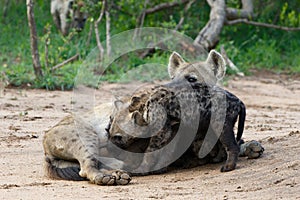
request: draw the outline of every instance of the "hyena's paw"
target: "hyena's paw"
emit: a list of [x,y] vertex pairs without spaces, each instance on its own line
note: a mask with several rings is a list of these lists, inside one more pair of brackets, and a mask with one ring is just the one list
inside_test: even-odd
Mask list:
[[100,173],[94,177],[94,178],[91,182],[98,185],[127,185],[131,180],[131,176],[127,173],[121,170],[113,170],[111,171],[107,171],[104,173]]
[[222,172],[226,172],[234,170],[236,168],[236,164],[231,163],[231,164],[226,163],[224,166],[222,166],[220,171]]
[[264,150],[263,146],[258,141],[252,140],[253,141],[245,142],[245,143],[240,145],[240,152],[239,156],[246,156],[250,159],[253,159],[258,158],[263,154]]

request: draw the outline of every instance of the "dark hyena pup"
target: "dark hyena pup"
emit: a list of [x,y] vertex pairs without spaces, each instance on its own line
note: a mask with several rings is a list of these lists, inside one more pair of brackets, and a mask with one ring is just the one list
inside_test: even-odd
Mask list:
[[[118,146],[128,147],[138,140],[140,135],[145,141],[145,134],[154,130],[152,127],[146,130],[138,127],[143,127],[163,121],[165,122],[164,126],[155,133],[150,133],[149,142],[145,152],[151,152],[160,149],[171,141],[178,130],[179,125],[188,127],[191,133],[196,129],[197,133],[190,147],[187,151],[179,160],[184,160],[188,157],[187,161],[184,161],[185,164],[194,166],[194,162],[202,164],[209,162],[219,162],[225,159],[226,163],[221,169],[221,171],[229,171],[235,169],[240,148],[237,142],[241,142],[245,119],[245,105],[233,94],[215,85],[218,79],[222,78],[225,72],[225,65],[221,55],[215,51],[211,51],[206,61],[191,64],[184,61],[179,54],[175,53],[171,55],[168,69],[170,76],[173,80],[169,84],[152,88],[132,95],[131,103],[126,110],[121,112],[121,119],[117,114],[111,121],[111,125],[109,131],[109,138]],[[151,157],[147,153],[141,165],[144,171],[158,169],[156,166],[161,164],[157,157]],[[242,147],[244,153],[246,148],[249,152],[253,152],[254,157],[249,154],[252,158],[259,157],[264,149],[257,143],[249,142]],[[224,111],[223,116],[218,116],[211,119],[212,113],[218,113],[218,103],[223,106]],[[205,143],[205,138],[209,130],[215,141]],[[237,137],[235,138],[233,128],[239,117],[239,123]],[[177,150],[173,149],[173,152],[168,152],[161,156],[164,160]],[[201,147],[206,148],[206,156],[201,155],[200,151]],[[121,127],[128,127],[129,123],[133,129],[124,131]],[[197,159],[191,159],[190,152],[196,153]],[[193,116],[197,117],[198,114],[200,117],[198,121],[193,120]],[[190,137],[188,131],[184,137]],[[217,117],[223,117],[220,121]],[[181,98],[181,103],[177,100]],[[182,137],[182,142],[186,139]],[[177,143],[174,148],[178,147]]]

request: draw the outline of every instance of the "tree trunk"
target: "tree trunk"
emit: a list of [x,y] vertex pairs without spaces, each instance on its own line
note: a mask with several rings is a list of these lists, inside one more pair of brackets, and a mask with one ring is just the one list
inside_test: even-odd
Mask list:
[[226,6],[225,0],[207,0],[208,3],[211,8],[210,14],[210,18],[207,24],[206,25],[200,32],[196,38],[194,42],[195,44],[199,44],[204,47],[208,51],[214,48],[217,44],[219,40],[219,36],[221,32],[224,25],[225,24],[230,24],[231,19],[232,20],[243,19],[252,19],[253,17],[253,4],[252,0],[241,0],[242,4],[242,9],[228,8]]
[[34,17],[33,6],[33,0],[26,0],[27,7],[27,11],[28,23],[30,31],[30,36],[31,48],[33,64],[34,71],[37,79],[41,79],[43,75],[41,67],[38,49],[37,34],[36,29],[36,25]]
[[111,42],[110,29],[111,25],[110,22],[111,22],[110,18],[110,14],[109,9],[106,9],[105,13],[106,21],[106,44],[107,56],[110,57],[111,55],[111,44],[110,40]]
[[219,40],[219,37],[223,27],[224,23],[226,20],[226,9],[225,0],[207,0],[208,3],[211,8],[210,17],[208,22],[204,28],[202,29],[194,41],[194,45],[198,44],[208,51],[214,48],[217,44]]
[[253,4],[252,0],[241,0],[242,2],[242,9],[228,8],[226,10],[226,16],[227,20],[233,20],[242,18],[245,19],[252,19],[253,17]]
[[106,6],[106,0],[103,0],[102,3],[102,7],[98,18],[94,23],[95,34],[98,50],[99,48],[99,61],[102,61],[104,56],[104,49],[101,43],[99,30],[98,29],[98,25],[101,21],[105,12]]
[[7,16],[8,9],[10,1],[9,0],[5,0],[5,2],[3,8],[3,21],[5,21],[5,19]]

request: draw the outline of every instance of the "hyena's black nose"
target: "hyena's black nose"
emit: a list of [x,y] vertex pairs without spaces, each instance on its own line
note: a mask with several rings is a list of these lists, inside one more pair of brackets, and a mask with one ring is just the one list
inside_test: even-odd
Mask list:
[[120,134],[118,133],[114,135],[111,139],[114,144],[122,146],[123,144],[124,146],[123,136]]
[[81,31],[83,30],[84,26],[84,22],[79,22],[76,27],[76,31],[80,32]]

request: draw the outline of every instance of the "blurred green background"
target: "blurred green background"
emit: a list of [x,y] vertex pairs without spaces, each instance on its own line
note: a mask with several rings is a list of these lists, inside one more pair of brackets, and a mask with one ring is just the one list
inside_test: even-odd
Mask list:
[[[82,62],[96,45],[94,30],[92,30],[92,36],[89,41],[89,31],[101,8],[101,2],[95,1],[90,11],[90,15],[84,30],[80,33],[72,32],[68,37],[63,37],[55,27],[50,12],[50,1],[36,0],[34,8],[38,37],[40,58],[44,76],[41,80],[35,79],[32,63],[29,31],[26,12],[26,4],[24,0],[11,0],[6,8],[4,0],[0,4],[0,72],[0,81],[4,81],[12,86],[26,86],[38,88],[69,90],[74,86],[74,79]],[[223,27],[217,51],[223,44],[229,57],[243,73],[249,74],[251,69],[265,69],[280,73],[300,73],[300,31],[286,31],[243,24]],[[186,19],[179,31],[194,39],[208,21],[210,9],[205,0],[196,0],[188,11],[184,13],[184,5],[147,15],[143,27],[161,27],[174,29],[183,15]],[[291,27],[300,27],[300,0],[279,1],[267,0],[263,1],[254,0],[255,21]],[[125,72],[145,63],[161,63],[160,73],[155,73],[141,79],[146,82],[152,79],[162,79],[167,77],[167,71],[165,67],[168,61],[169,54],[158,51],[153,55],[144,59],[133,53],[128,55],[116,65],[111,65],[104,73],[101,80],[112,82],[119,80]],[[115,5],[110,9],[111,23],[111,35],[135,28],[137,18],[144,8],[144,1],[120,0],[111,2]],[[79,60],[64,66],[52,72],[51,67],[71,57],[77,53],[80,55]],[[176,0],[151,0],[147,6],[149,8],[164,2],[172,2]],[[105,40],[105,18],[99,25],[101,40]],[[230,7],[240,8],[240,0],[229,0],[225,2]],[[45,45],[48,44],[48,65],[46,61]],[[235,72],[228,70],[229,75]]]

